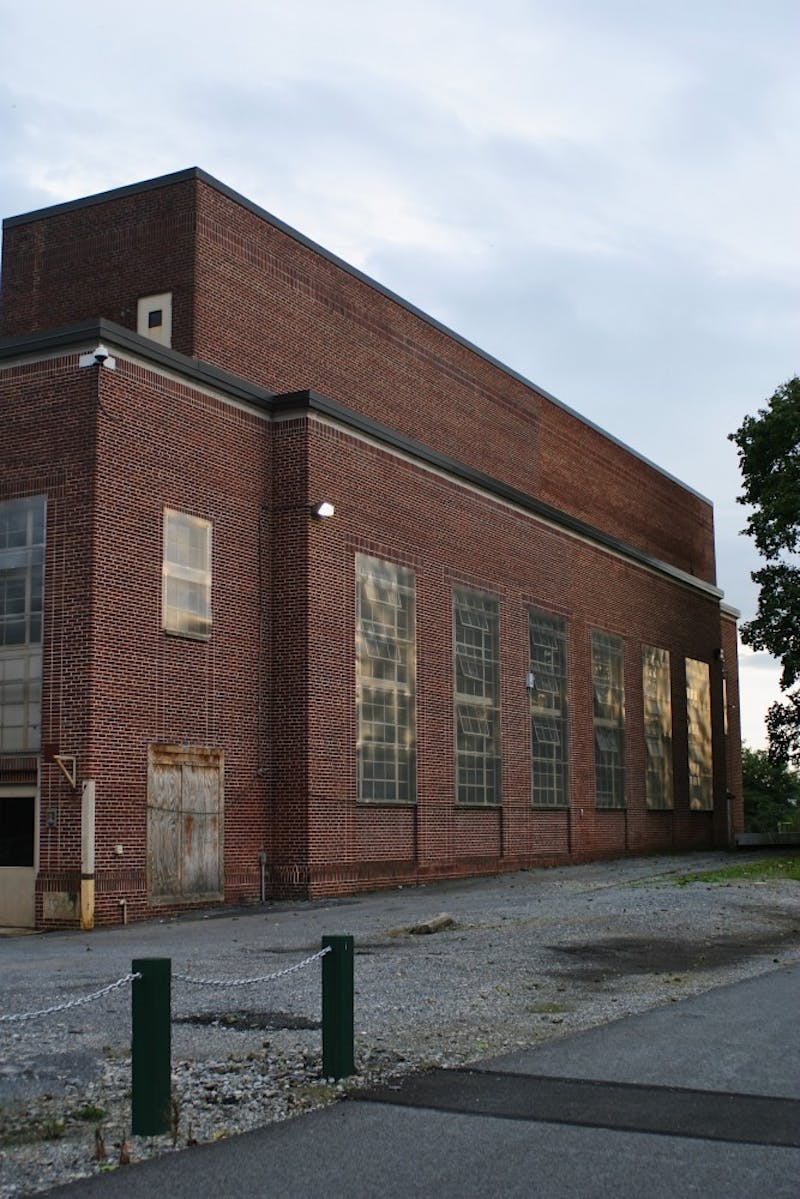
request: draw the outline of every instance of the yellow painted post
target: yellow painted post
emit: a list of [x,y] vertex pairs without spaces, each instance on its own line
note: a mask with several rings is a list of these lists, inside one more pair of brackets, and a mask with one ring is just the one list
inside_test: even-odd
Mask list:
[[95,901],[95,780],[85,780],[82,785],[81,806],[81,873],[80,896],[80,925],[82,930],[89,931],[94,928]]

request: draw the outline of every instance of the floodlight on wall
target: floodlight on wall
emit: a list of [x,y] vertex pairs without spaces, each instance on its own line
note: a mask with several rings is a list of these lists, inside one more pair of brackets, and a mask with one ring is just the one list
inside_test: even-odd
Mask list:
[[311,516],[315,519],[320,520],[327,519],[335,515],[335,508],[334,504],[328,501],[321,501],[311,507]]
[[116,360],[104,345],[98,344],[96,348],[80,356],[78,365],[82,368],[95,366],[99,366],[114,370],[116,367]]

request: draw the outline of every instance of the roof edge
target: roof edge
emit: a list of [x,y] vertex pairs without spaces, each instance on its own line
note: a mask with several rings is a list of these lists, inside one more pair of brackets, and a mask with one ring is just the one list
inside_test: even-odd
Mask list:
[[188,377],[199,384],[220,389],[232,398],[251,404],[272,415],[309,411],[331,419],[447,474],[587,540],[721,602],[724,593],[714,585],[650,555],[577,518],[460,461],[430,448],[419,442],[310,389],[274,394],[198,359],[189,357],[103,318],[54,329],[44,334],[17,336],[0,340],[0,362],[27,354],[46,354],[61,350],[80,349],[88,343],[101,341]]
[[196,167],[192,167],[136,183],[122,186],[73,200],[55,204],[3,219],[3,228],[10,228],[44,219],[67,212],[93,206],[145,192],[200,178],[207,180],[205,173]]
[[377,421],[366,417],[312,390],[292,392],[274,396],[271,407],[274,412],[281,413],[307,409],[374,438],[429,465],[590,541],[706,594],[720,602],[724,593],[718,587],[648,554],[579,519],[518,489],[446,455],[433,450]]
[[27,354],[43,354],[74,348],[91,341],[107,342],[131,353],[141,356],[162,367],[185,374],[198,383],[222,389],[235,398],[263,408],[270,408],[273,395],[270,391],[221,369],[200,359],[188,356],[104,318],[97,318],[35,334],[16,335],[0,340],[0,362]]

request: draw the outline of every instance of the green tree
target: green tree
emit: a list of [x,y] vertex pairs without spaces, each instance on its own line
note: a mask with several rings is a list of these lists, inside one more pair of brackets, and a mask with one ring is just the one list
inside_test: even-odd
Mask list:
[[766,717],[771,754],[778,759],[800,763],[800,578],[800,379],[794,377],[779,388],[755,416],[748,416],[730,439],[736,442],[744,487],[739,502],[752,507],[744,532],[752,536],[765,565],[751,576],[760,588],[756,617],[742,626],[742,640],[755,649],[767,651],[781,661],[781,688],[786,694],[785,701],[772,704]]
[[774,832],[779,822],[796,820],[800,813],[800,776],[789,768],[786,762],[779,761],[764,750],[752,750],[745,746],[742,751],[745,827],[750,832]]

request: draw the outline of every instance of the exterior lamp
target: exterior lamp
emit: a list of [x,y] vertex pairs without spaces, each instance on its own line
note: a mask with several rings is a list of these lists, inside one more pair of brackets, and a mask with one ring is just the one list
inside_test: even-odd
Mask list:
[[335,515],[335,508],[334,504],[328,501],[322,501],[312,506],[311,511],[312,517],[316,519],[326,519]]

